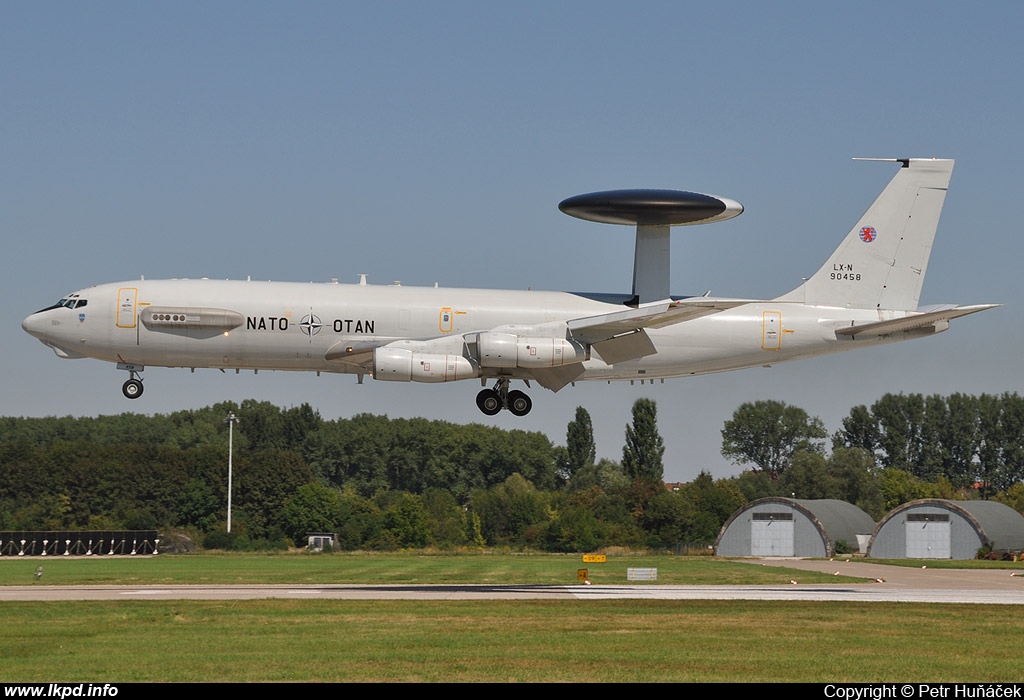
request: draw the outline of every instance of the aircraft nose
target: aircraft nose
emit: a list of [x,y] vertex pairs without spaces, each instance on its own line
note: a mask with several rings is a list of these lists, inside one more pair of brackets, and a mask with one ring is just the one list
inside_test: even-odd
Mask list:
[[38,312],[32,314],[23,320],[21,325],[25,332],[41,340],[45,339],[46,333],[45,314]]

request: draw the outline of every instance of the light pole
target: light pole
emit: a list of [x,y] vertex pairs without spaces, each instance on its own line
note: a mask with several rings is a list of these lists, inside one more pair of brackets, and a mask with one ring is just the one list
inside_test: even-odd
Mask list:
[[231,516],[232,494],[232,465],[233,443],[233,425],[238,422],[238,418],[231,411],[223,421],[229,425],[229,448],[228,471],[227,517],[227,532],[231,533]]

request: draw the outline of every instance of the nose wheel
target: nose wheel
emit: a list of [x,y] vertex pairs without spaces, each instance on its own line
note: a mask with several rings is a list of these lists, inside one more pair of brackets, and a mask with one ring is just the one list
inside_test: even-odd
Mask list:
[[141,396],[144,390],[141,380],[134,378],[125,381],[122,387],[122,392],[125,397],[129,399],[135,399]]
[[518,390],[509,391],[509,378],[500,378],[492,389],[485,389],[479,392],[476,398],[477,407],[486,415],[491,416],[498,414],[501,410],[506,409],[516,416],[526,416],[532,408],[532,401],[526,393]]
[[122,392],[125,397],[129,399],[138,399],[143,393],[144,389],[140,373],[142,366],[123,363],[118,363],[118,369],[124,369],[130,372],[130,377],[122,386]]

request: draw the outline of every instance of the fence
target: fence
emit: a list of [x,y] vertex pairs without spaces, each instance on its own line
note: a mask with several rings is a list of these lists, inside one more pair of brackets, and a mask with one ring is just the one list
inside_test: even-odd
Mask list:
[[154,530],[132,531],[115,530],[79,531],[55,530],[51,531],[0,531],[0,557],[15,556],[79,556],[150,555],[158,553],[158,532]]

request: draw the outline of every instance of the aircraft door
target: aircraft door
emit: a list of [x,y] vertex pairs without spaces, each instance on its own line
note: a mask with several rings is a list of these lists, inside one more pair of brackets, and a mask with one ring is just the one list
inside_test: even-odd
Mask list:
[[781,313],[774,311],[765,311],[762,317],[762,350],[779,350],[781,347]]
[[137,299],[138,292],[137,288],[120,288],[118,291],[118,307],[116,321],[116,326],[119,328],[131,329],[136,327],[137,323],[136,319]]
[[449,307],[445,307],[441,309],[439,316],[439,330],[443,333],[447,333],[452,331],[453,321],[453,310]]

